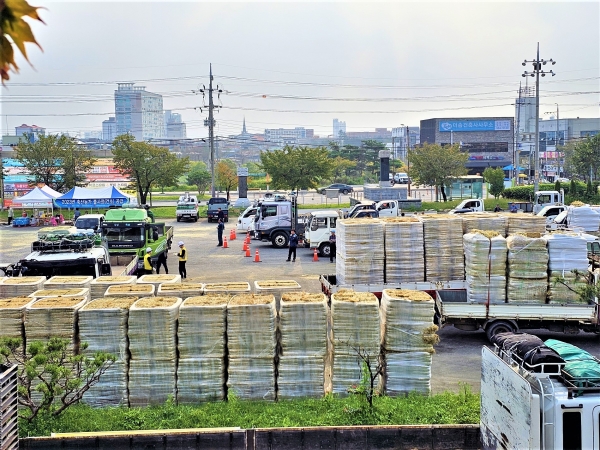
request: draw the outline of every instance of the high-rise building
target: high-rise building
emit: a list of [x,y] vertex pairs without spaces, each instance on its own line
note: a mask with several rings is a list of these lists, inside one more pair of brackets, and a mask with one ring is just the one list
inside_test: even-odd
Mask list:
[[164,123],[163,100],[161,95],[146,91],[144,86],[134,86],[134,83],[119,83],[118,88],[115,92],[115,104],[116,134],[119,135],[129,133],[133,135],[137,141],[155,139],[164,137],[165,128]]
[[277,129],[265,129],[265,139],[272,143],[283,145],[289,144],[292,145],[298,144],[298,140],[305,139],[309,136],[314,136],[314,129],[306,129],[303,127],[296,127],[293,129],[285,129],[281,128]]
[[108,117],[110,118],[102,122],[102,139],[105,141],[113,141],[117,135],[117,130],[116,121],[115,117]]
[[346,122],[344,121],[340,121],[336,118],[337,119],[333,119],[333,138],[335,139],[339,139],[341,134],[344,135],[346,132]]
[[164,115],[165,119],[165,137],[168,139],[186,139],[186,124],[182,122],[181,115],[177,113],[173,113],[169,110],[167,110]]

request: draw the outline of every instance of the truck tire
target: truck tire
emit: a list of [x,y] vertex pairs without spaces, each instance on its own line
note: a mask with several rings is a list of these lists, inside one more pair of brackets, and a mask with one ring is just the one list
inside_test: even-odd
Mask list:
[[176,221],[177,219],[177,222],[180,222],[181,218],[179,217],[177,217]]
[[489,341],[491,342],[494,335],[504,332],[513,332],[518,331],[517,327],[513,323],[509,321],[503,320],[499,320],[491,322],[487,325],[486,330],[486,335]]
[[273,234],[271,239],[272,245],[276,248],[285,248],[288,244],[289,240],[288,235],[284,232],[280,231]]
[[331,252],[331,248],[329,243],[322,243],[319,248],[319,256],[326,257],[330,257]]
[[198,217],[196,217],[198,216],[194,217],[194,222],[197,222],[198,221]]

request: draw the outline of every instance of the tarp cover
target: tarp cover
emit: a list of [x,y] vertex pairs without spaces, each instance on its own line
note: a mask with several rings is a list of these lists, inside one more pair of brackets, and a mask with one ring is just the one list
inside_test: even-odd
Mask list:
[[123,206],[129,202],[129,197],[114,186],[98,189],[90,189],[78,187],[73,188],[65,194],[55,200],[55,204],[62,208],[74,207],[85,208],[107,208],[111,206]]
[[53,200],[61,195],[60,193],[46,186],[42,188],[37,187],[28,193],[20,197],[13,198],[12,202],[15,206],[28,207],[51,208],[53,205]]

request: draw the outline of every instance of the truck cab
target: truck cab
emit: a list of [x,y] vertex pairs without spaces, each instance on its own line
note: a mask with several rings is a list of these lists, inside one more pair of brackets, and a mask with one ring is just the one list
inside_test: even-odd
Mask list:
[[537,216],[546,218],[546,226],[551,225],[556,217],[568,208],[564,205],[548,205],[541,209],[536,215]]
[[540,212],[544,207],[553,205],[555,206],[564,205],[564,192],[561,188],[561,191],[539,191],[535,192],[533,209],[533,213],[536,214]]
[[253,223],[255,215],[257,211],[257,207],[253,205],[248,207],[242,212],[238,218],[236,229],[241,232],[248,232],[251,224]]
[[395,217],[401,215],[401,209],[397,200],[384,200],[377,203],[374,209],[379,212],[379,217]]
[[185,195],[180,196],[176,206],[176,217],[177,223],[185,219],[192,220],[197,222],[199,216],[198,211],[198,202],[197,197],[186,192]]
[[102,214],[85,214],[78,217],[74,224],[77,229],[84,230],[89,229],[95,232],[100,232],[101,226],[105,219],[105,216]]
[[218,197],[213,197],[209,199],[207,206],[207,214],[208,222],[214,221],[218,221],[218,210],[220,207],[224,215],[224,221],[228,223],[228,212],[229,202],[226,198]]
[[484,212],[485,210],[484,203],[483,199],[467,199],[464,200],[452,210],[450,211],[451,215],[453,213],[460,212],[458,213],[467,212],[466,210],[470,210],[469,212]]
[[329,257],[331,252],[329,241],[331,231],[335,231],[336,225],[340,217],[336,211],[316,211],[309,214],[305,228],[304,237],[305,247],[313,248],[317,248],[320,255],[321,256]]
[[374,209],[376,205],[376,202],[367,200],[356,204],[346,213],[344,213],[344,218],[352,217],[356,212],[365,209]]
[[301,239],[304,235],[304,223],[299,220],[297,209],[296,197],[293,195],[291,200],[277,201],[266,201],[258,203],[253,225],[252,234],[253,239],[271,243],[275,248],[285,248],[288,244],[291,230],[294,229]]

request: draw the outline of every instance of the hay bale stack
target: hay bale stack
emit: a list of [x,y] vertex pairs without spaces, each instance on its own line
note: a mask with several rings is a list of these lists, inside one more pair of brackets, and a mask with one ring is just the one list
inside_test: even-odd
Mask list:
[[137,281],[138,284],[151,284],[155,286],[155,292],[157,293],[160,285],[168,283],[175,283],[179,284],[182,282],[180,274],[148,274],[146,275],[142,275]]
[[90,285],[91,299],[96,299],[104,297],[106,291],[109,286],[118,285],[123,285],[136,284],[137,280],[137,276],[102,276],[93,280]]
[[[586,274],[589,262],[587,256],[587,241],[582,237],[573,233],[552,233],[554,234],[544,236],[548,248],[549,260],[548,266],[549,274],[548,296],[551,303],[581,303],[582,301],[577,293],[570,289],[576,290],[586,284],[584,277],[578,277],[574,271]],[[571,289],[563,284],[556,282],[556,278],[561,278]]]
[[129,297],[133,296],[142,297],[149,297],[155,295],[155,289],[154,285],[150,284],[127,284],[125,285],[112,285],[107,288],[105,294],[106,297]]
[[470,213],[463,215],[462,220],[463,234],[471,233],[475,230],[494,231],[506,238],[507,216],[503,215],[484,213]]
[[227,331],[229,356],[228,379],[227,383],[228,389],[242,399],[265,399],[272,400],[276,398],[275,382],[276,312],[275,299],[273,295],[238,294],[232,297],[227,307]]
[[280,340],[280,352],[277,381],[278,391],[278,399],[287,399],[301,397],[313,397],[318,398],[324,395],[325,366],[327,353],[327,299],[323,293],[313,294],[301,292],[285,292],[281,299],[279,328],[281,333]]
[[546,219],[545,217],[539,217],[535,215],[515,213],[510,213],[506,214],[502,214],[506,217],[507,223],[507,236],[518,233],[538,233],[541,235],[545,233]]
[[491,303],[506,303],[506,276],[507,246],[506,239],[496,231],[473,230],[473,232],[465,234],[463,238],[465,259],[465,270],[467,289],[467,301],[473,303],[486,303],[489,299]]
[[100,351],[109,353],[115,356],[116,360],[108,370],[100,377],[99,381],[86,392],[83,398],[84,402],[96,407],[117,406],[129,406],[127,385],[129,365],[128,324],[129,309],[134,302],[139,299],[136,297],[106,297],[89,302],[79,312],[79,331],[80,341],[89,345],[81,353],[91,356]]
[[384,280],[384,265],[385,259],[383,222],[377,219],[366,219],[350,219],[338,220],[336,228],[337,235],[336,258],[336,275],[339,284],[382,284]]
[[267,295],[271,294],[275,296],[276,302],[276,308],[279,315],[280,301],[283,293],[290,292],[297,292],[301,291],[301,287],[299,283],[294,280],[263,280],[261,281],[255,281],[254,285],[255,287],[255,293],[261,295]]
[[545,303],[546,299],[548,283],[548,251],[546,247],[546,241],[536,233],[510,235],[507,239],[508,259],[507,302],[512,303]]
[[232,296],[239,294],[250,293],[251,291],[250,284],[247,282],[226,282],[222,283],[205,283],[203,290],[204,295],[211,294],[224,294]]
[[90,288],[91,283],[95,277],[92,276],[53,276],[44,283],[44,289],[61,289]]
[[176,339],[178,312],[183,299],[174,297],[146,297],[138,300],[130,307],[128,327],[129,345],[131,358],[129,372],[129,401],[131,406],[145,406],[164,403],[171,396],[176,397],[176,382],[177,356]]
[[0,285],[0,297],[13,297],[28,296],[35,291],[42,289],[43,285],[47,278],[43,276],[33,276],[29,277],[13,277],[5,278]]
[[380,327],[379,304],[377,297],[371,293],[342,290],[332,295],[331,300],[329,348],[329,356],[333,361],[331,372],[331,380],[326,380],[327,390],[340,395],[346,394],[348,387],[360,383],[362,364],[357,354],[358,348],[376,360],[380,352]]
[[431,215],[423,218],[424,226],[425,272],[425,277],[426,281],[441,281],[464,280],[464,259],[462,235],[462,218],[455,215]]
[[381,344],[385,352],[385,360],[386,366],[383,378],[384,389],[388,395],[400,395],[415,391],[424,394],[430,394],[431,366],[431,356],[434,352],[433,345],[440,341],[436,332],[438,328],[433,322],[434,316],[434,301],[429,294],[420,291],[387,289],[382,292],[381,305]]
[[385,236],[385,283],[417,282],[425,280],[425,258],[423,242],[423,223],[419,218],[413,217],[396,217],[383,219]]
[[23,326],[24,315],[27,307],[35,300],[27,296],[21,296],[17,297],[0,298],[0,335],[3,337],[18,338],[24,341]]
[[71,288],[59,289],[55,288],[49,289],[44,288],[36,291],[30,294],[29,296],[37,299],[51,297],[82,297],[86,299],[86,302],[89,302],[90,298],[90,288]]
[[172,296],[184,298],[192,297],[196,297],[201,295],[203,290],[203,283],[163,283],[159,285],[157,295],[160,296]]
[[189,297],[182,304],[179,311],[178,342],[179,358],[177,372],[177,400],[179,404],[195,404],[202,401],[215,401],[224,399],[225,391],[226,326],[228,295],[209,294],[202,296]]

